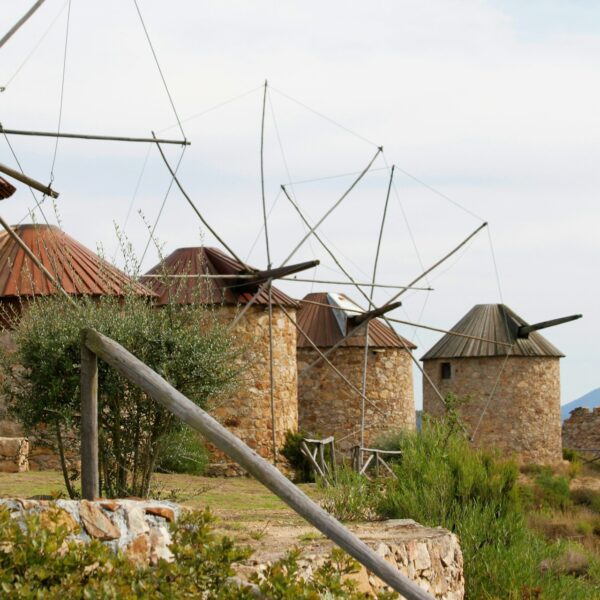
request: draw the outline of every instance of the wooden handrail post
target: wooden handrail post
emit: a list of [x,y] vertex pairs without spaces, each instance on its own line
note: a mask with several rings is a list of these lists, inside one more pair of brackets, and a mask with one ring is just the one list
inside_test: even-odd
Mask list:
[[98,367],[96,354],[89,350],[82,337],[81,352],[81,368],[80,377],[81,399],[81,472],[82,494],[83,499],[92,500],[99,496],[98,444]]

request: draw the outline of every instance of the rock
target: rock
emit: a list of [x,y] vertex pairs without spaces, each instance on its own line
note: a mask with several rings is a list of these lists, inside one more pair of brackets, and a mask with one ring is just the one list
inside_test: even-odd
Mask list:
[[58,527],[64,527],[70,533],[72,533],[79,530],[79,525],[69,513],[59,508],[48,510],[46,510],[40,513],[40,526],[51,532],[55,532]]
[[120,503],[119,503],[114,500],[106,500],[100,502],[101,507],[111,512],[115,512],[116,511],[121,507]]
[[159,506],[152,506],[150,507],[146,507],[145,512],[152,515],[161,517],[165,519],[169,522],[173,522],[175,519],[175,514],[173,510],[167,507]]
[[126,508],[126,518],[128,527],[130,532],[133,536],[137,536],[141,534],[147,534],[150,530],[149,525],[146,520],[143,508],[138,506]]
[[139,566],[143,566],[148,564],[151,548],[149,539],[146,534],[141,534],[136,537],[133,540],[126,548],[125,553],[129,559]]
[[431,567],[431,561],[427,547],[426,543],[420,542],[416,544],[414,563],[415,569],[419,570],[423,570],[427,569]]
[[90,536],[103,541],[118,539],[120,536],[120,531],[113,523],[110,518],[105,515],[99,507],[95,504],[86,500],[82,500],[80,504],[79,511],[80,517],[85,529]]
[[161,526],[152,528],[150,532],[150,563],[154,565],[161,559],[170,562],[174,559],[173,555],[169,548],[171,540],[168,530],[164,527]]

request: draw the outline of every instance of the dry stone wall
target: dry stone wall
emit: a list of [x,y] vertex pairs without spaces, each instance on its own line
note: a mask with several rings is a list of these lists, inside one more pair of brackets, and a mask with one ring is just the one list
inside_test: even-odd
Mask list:
[[[437,599],[452,600],[461,600],[464,596],[463,556],[457,536],[445,529],[424,527],[412,520],[402,519],[352,525],[348,528],[387,561]],[[298,546],[297,540],[289,540],[289,528],[279,532],[277,525],[271,525],[262,539],[252,545],[254,551],[251,558],[238,567],[238,573],[244,580],[254,573],[262,574],[272,563],[284,556],[291,546]],[[308,580],[314,571],[328,559],[335,546],[331,541],[317,535],[314,539],[302,543],[299,548],[300,554],[298,561],[300,577]],[[348,576],[356,582],[358,590],[368,597],[377,597],[380,590],[387,587],[362,565],[357,572]],[[309,538],[315,530],[307,528],[299,537]]]
[[29,470],[29,463],[28,459],[29,451],[29,442],[27,438],[19,437],[0,437],[0,472],[9,472],[13,473],[20,472],[24,472]]
[[[273,435],[270,388],[269,331],[269,315],[267,307],[250,307],[236,326],[234,333],[237,342],[244,350],[237,360],[240,371],[240,385],[236,392],[224,398],[216,399],[210,411],[214,417],[264,458],[273,459]],[[296,328],[279,307],[273,307],[273,373],[274,385],[275,443],[277,450],[282,448],[287,430],[296,430],[298,426],[297,378],[296,355]],[[213,449],[213,459],[208,471],[213,474],[234,475],[241,471],[221,453]],[[215,315],[226,323],[231,323],[240,310],[235,307],[220,307],[215,309]],[[287,308],[287,312],[295,318],[295,309]]]
[[[345,451],[360,443],[361,396],[354,391],[322,360],[303,375],[301,371],[319,357],[313,348],[297,348],[298,376],[299,428],[316,437],[335,436],[337,448]],[[372,403],[365,403],[365,444],[369,445],[380,435],[399,430],[414,430],[416,426],[412,373],[412,361],[407,351],[395,348],[369,350],[366,386],[366,395]],[[327,357],[358,389],[362,389],[364,347],[340,347]]]
[[564,421],[562,428],[562,443],[564,448],[573,448],[595,450],[600,450],[600,407],[597,407],[592,410],[582,407],[574,410],[570,413],[570,417]]
[[121,550],[132,560],[140,565],[156,564],[159,559],[172,560],[173,555],[169,547],[171,540],[168,523],[177,519],[181,512],[181,507],[171,502],[144,501],[124,499],[91,501],[61,500],[51,501],[24,499],[0,499],[0,507],[6,507],[11,513],[11,517],[22,521],[26,515],[39,514],[41,526],[52,530],[58,525],[63,525],[69,532],[69,539],[73,539],[81,543],[88,543],[94,539],[101,541],[114,551]]
[[[469,398],[458,410],[469,432],[474,432],[481,418],[475,437],[475,444],[482,447],[497,447],[508,455],[515,455],[523,462],[542,464],[555,464],[562,460],[560,413],[560,367],[558,358],[546,357],[509,357],[502,371],[503,357],[440,359],[424,361],[424,369],[443,395],[452,393],[461,398]],[[444,408],[431,386],[424,377],[423,384],[423,407],[426,414],[438,416],[444,414]],[[451,378],[442,380],[442,363],[451,363]],[[488,400],[496,385],[495,392],[488,406]]]
[[[22,522],[27,515],[35,514],[39,516],[40,526],[52,531],[60,524],[69,532],[69,539],[84,544],[96,539],[115,551],[120,550],[141,567],[155,564],[161,559],[174,560],[170,547],[171,539],[168,524],[177,520],[185,508],[171,502],[127,499],[87,501],[63,500],[50,501],[26,499],[0,499],[0,506],[9,509],[12,518]],[[411,520],[392,520],[350,526],[353,532],[387,561],[438,600],[462,600],[464,595],[463,557],[457,536],[443,528],[427,528]],[[285,532],[279,532],[275,523],[255,545],[254,552],[250,558],[234,566],[237,582],[245,584],[254,573],[260,577],[270,564],[284,557],[292,546],[299,546],[289,539],[289,526],[283,528]],[[315,569],[327,561],[334,547],[332,541],[316,535],[309,543],[303,543],[300,550],[298,576],[305,580],[310,579]],[[362,566],[359,571],[348,576],[356,581],[357,588],[368,597],[376,597],[385,584]],[[314,530],[305,527],[307,533]]]

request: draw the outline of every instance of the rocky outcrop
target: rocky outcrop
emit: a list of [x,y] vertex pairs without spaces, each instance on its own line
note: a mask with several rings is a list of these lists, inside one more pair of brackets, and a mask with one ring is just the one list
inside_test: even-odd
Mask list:
[[29,442],[27,438],[21,437],[0,437],[0,472],[9,472],[14,473],[28,471],[29,467],[28,457],[29,455]]
[[594,450],[600,450],[600,407],[597,407],[592,410],[584,407],[579,407],[570,412],[570,417],[562,424],[562,445],[566,448]]

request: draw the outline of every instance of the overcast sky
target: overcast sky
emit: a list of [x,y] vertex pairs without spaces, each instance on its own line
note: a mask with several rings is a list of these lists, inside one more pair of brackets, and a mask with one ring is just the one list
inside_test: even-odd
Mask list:
[[[566,403],[600,385],[600,317],[598,313],[600,237],[598,145],[600,130],[600,7],[588,1],[406,1],[340,2],[137,0],[185,134],[192,143],[182,158],[180,180],[209,222],[239,256],[264,269],[267,262],[262,224],[259,152],[263,83],[268,80],[265,138],[265,181],[272,263],[281,264],[306,231],[292,207],[278,190],[285,183],[313,224],[340,197],[381,146],[385,147],[370,171],[319,229],[330,248],[357,280],[370,281],[391,164],[398,165],[385,226],[377,280],[382,284],[406,284],[486,221],[490,224],[469,245],[422,283],[436,290],[407,292],[395,317],[450,329],[474,304],[504,302],[530,323],[579,312],[585,318],[544,332],[567,355],[562,361],[562,402]],[[148,136],[152,130],[176,140],[182,137],[133,2],[72,0],[60,130],[108,135]],[[117,253],[116,225],[124,230],[140,259],[171,180],[156,148],[141,144],[61,140],[57,147],[53,187],[61,193],[55,208],[45,203],[45,217],[91,248],[101,245],[109,259]],[[68,2],[49,0],[0,52],[0,120],[5,128],[52,131],[58,127]],[[174,187],[155,230],[165,252],[200,243],[217,245]],[[10,136],[10,142],[24,170],[32,177],[49,182],[55,140]],[[315,239],[295,253],[292,262],[319,258],[323,264],[308,277],[345,279]],[[30,191],[20,185],[16,194],[2,205],[2,216],[15,224],[35,205]],[[359,302],[361,297],[350,287],[287,283],[279,286],[297,298],[312,290],[344,291]],[[3,0],[0,28],[7,31],[31,2]],[[420,357],[440,335],[403,326],[398,330],[417,344]],[[0,163],[17,165],[5,139],[0,139]],[[158,261],[158,251],[152,243],[143,258],[143,271]],[[182,154],[179,146],[165,148],[173,165]],[[391,291],[377,290],[374,302],[383,304]],[[421,404],[421,379],[415,374],[417,406]]]

